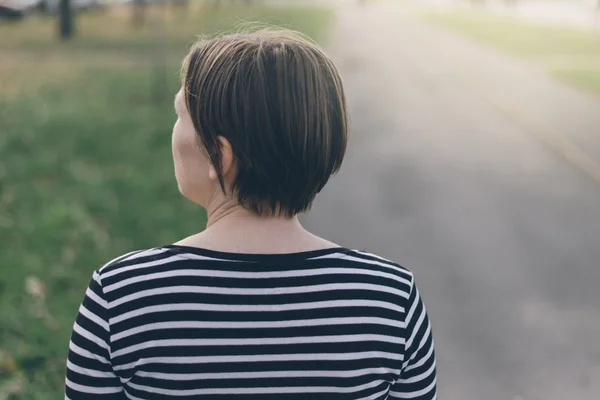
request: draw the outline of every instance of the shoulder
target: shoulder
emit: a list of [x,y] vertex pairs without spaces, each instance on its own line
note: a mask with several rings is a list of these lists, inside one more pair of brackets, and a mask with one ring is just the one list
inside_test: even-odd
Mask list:
[[376,271],[387,276],[394,276],[396,280],[408,286],[406,290],[411,291],[414,283],[414,275],[412,271],[396,262],[392,260],[367,251],[359,250],[347,250],[340,259],[344,262],[346,266],[351,267],[363,268]]
[[361,250],[350,250],[345,254],[344,259],[374,265],[378,265],[389,270],[393,270],[404,275],[412,277],[413,275],[412,271],[396,262],[387,258],[378,255],[367,251]]
[[119,256],[109,261],[96,270],[96,272],[101,279],[110,277],[125,272],[146,266],[168,263],[177,260],[177,255],[170,251],[169,247],[156,247],[158,248],[143,249],[130,252]]

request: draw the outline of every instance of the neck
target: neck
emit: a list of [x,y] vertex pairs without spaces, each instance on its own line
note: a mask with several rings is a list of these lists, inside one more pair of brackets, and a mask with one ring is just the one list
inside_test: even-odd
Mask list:
[[224,202],[217,207],[207,207],[207,228],[198,234],[189,237],[176,244],[228,252],[255,253],[290,253],[334,247],[340,247],[306,231],[300,223],[297,217],[261,217],[236,204]]
[[272,229],[277,230],[286,229],[303,230],[303,229],[297,217],[270,216],[260,216],[246,209],[238,204],[231,204],[225,203],[213,208],[207,208],[207,221],[206,230],[218,230],[222,228],[229,229],[233,228],[240,229],[248,228],[255,229]]

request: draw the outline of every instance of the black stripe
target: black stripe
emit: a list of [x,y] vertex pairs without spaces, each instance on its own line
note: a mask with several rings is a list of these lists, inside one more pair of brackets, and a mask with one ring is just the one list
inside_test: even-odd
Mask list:
[[[126,381],[123,389],[141,399],[164,399],[281,400],[354,400],[381,392],[378,400],[384,400],[391,385],[396,383],[393,389],[402,392],[418,391],[435,382],[435,373],[425,374],[435,363],[434,353],[418,368],[398,374],[405,360],[416,352],[412,365],[422,360],[433,347],[433,335],[424,336],[429,326],[427,315],[420,326],[415,323],[425,309],[416,289],[411,272],[393,262],[341,248],[287,255],[230,254],[168,245],[161,254],[151,254],[155,249],[133,253],[116,259],[99,270],[103,287],[93,279],[88,288],[109,305],[108,310],[86,297],[82,303],[90,313],[110,325],[110,333],[82,313],[77,316],[77,325],[109,344],[111,352],[75,332],[72,336],[72,343],[92,353],[110,360],[112,366],[70,351],[69,360],[80,367],[111,374],[110,379],[67,370],[67,378],[74,383],[98,388],[120,385],[120,378]],[[288,394],[281,393],[248,395],[169,396],[155,394],[156,389],[179,390],[245,388],[278,388],[294,391]],[[158,346],[155,340],[228,339],[232,341],[248,339],[266,339],[262,345],[252,344],[181,346]],[[149,289],[166,290],[181,286],[226,289],[220,294],[179,292],[146,296],[115,305],[116,301]],[[148,313],[115,323],[124,313],[135,312],[146,307],[200,303],[207,305],[207,310],[176,310]],[[323,371],[332,371],[335,376],[244,378],[243,372],[262,372],[266,374],[282,371]],[[185,375],[191,374],[231,373],[238,374],[230,379],[174,379],[143,377],[143,371]],[[315,326],[240,328],[227,328],[227,322],[255,324],[288,321],[291,325],[298,321],[308,323],[316,318],[329,323]],[[223,357],[256,355],[283,357],[281,361],[231,362]],[[157,272],[165,273],[166,277],[127,284],[120,289],[110,290],[110,285]],[[280,311],[283,306],[312,302],[332,302],[329,307]],[[67,388],[66,393],[72,400],[101,398],[122,400],[123,396],[93,396]],[[274,276],[269,278],[232,276],[227,278],[217,276],[224,271],[231,273],[271,272]],[[216,306],[258,305],[266,311],[219,311]],[[285,356],[292,354],[328,354],[327,359],[295,361]],[[165,364],[150,360],[167,357],[182,357],[194,363]],[[336,393],[303,393],[303,387],[319,387],[340,388]],[[341,300],[362,300],[367,304],[351,307],[335,307],[333,302]],[[371,373],[352,378],[341,378],[344,371],[374,369]],[[210,322],[211,326],[200,328],[180,328],[177,324],[188,322]],[[343,389],[373,383],[372,388],[346,394]],[[344,360],[345,354],[373,352],[363,359]],[[115,336],[127,330],[141,327],[140,332],[115,340]],[[282,294],[285,288],[302,287],[309,291],[304,293]],[[332,336],[357,335],[351,339],[328,343]],[[137,268],[140,264],[174,258],[160,265]],[[369,289],[349,289],[348,284],[377,285]],[[291,338],[292,344],[278,344],[268,338]],[[259,294],[233,294],[236,289],[253,289]],[[341,289],[316,289],[325,284],[342,284]],[[139,345],[139,350],[118,356],[118,351]],[[160,329],[150,330],[145,325],[162,322],[167,324]],[[416,399],[431,400],[435,395],[434,389]],[[207,276],[186,275],[185,270],[204,271]],[[286,277],[276,274],[294,270],[300,277]],[[403,342],[414,333],[416,337],[408,350]],[[416,307],[411,321],[404,321],[413,303]],[[402,380],[422,375],[422,379],[407,385]],[[327,273],[326,268],[348,269],[339,274]],[[304,337],[315,337],[315,343],[300,343]],[[382,335],[388,337],[374,340],[363,335]],[[221,259],[193,260],[193,255]],[[149,387],[147,391],[132,388],[135,384]],[[349,318],[356,322],[349,323],[341,318]],[[308,260],[319,255],[327,258]],[[385,289],[392,289],[398,293],[388,293]],[[425,345],[417,348],[424,338]]]
[[341,300],[373,300],[396,304],[401,304],[406,301],[395,294],[379,291],[374,288],[369,290],[361,289],[337,289],[288,294],[264,295],[224,294],[200,293],[179,293],[157,294],[136,299],[117,305],[110,306],[113,318],[121,314],[149,306],[172,304],[199,303],[204,304],[233,305],[271,305],[275,307],[276,305]]
[[[256,279],[244,279],[213,277],[206,277],[189,275],[185,276],[166,277],[158,279],[150,279],[135,283],[132,283],[116,290],[110,291],[110,297],[116,299],[137,292],[171,286],[202,286],[218,288],[263,289],[300,287],[303,286],[309,289],[312,286],[330,284],[350,284],[355,283],[375,285],[401,290],[408,291],[410,287],[400,282],[384,277],[356,273],[352,274],[331,274],[315,276],[306,276],[282,278]],[[318,282],[315,282],[315,278],[319,278]]]
[[391,354],[398,353],[403,347],[399,344],[380,341],[363,341],[359,342],[317,343],[298,344],[225,346],[175,346],[165,347],[149,344],[149,346],[133,352],[119,356],[113,357],[113,365],[122,365],[134,362],[140,358],[163,357],[198,357],[198,362],[202,362],[202,356],[250,356],[258,354],[265,355],[310,354],[330,353],[335,354],[345,354],[359,352],[386,352]]
[[154,340],[183,338],[190,339],[210,339],[225,338],[229,339],[295,337],[310,336],[325,336],[340,335],[377,334],[397,337],[402,334],[403,330],[399,327],[395,327],[373,324],[344,324],[342,325],[328,325],[316,327],[311,326],[305,327],[271,328],[243,328],[214,329],[196,328],[174,328],[155,330],[149,330],[117,340],[113,340],[112,345],[113,351],[117,351],[123,348],[131,346],[137,343]]

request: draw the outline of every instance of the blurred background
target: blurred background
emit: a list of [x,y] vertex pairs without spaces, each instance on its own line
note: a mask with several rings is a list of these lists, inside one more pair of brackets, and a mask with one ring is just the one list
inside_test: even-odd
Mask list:
[[256,21],[299,29],[319,41],[335,59],[345,82],[352,122],[351,141],[344,167],[321,194],[303,222],[310,229],[345,246],[371,251],[395,260],[414,271],[433,321],[439,362],[441,400],[596,400],[600,398],[600,135],[600,2],[573,0],[276,0],[0,0],[0,399],[62,399],[65,360],[72,323],[93,269],[124,252],[171,243],[204,228],[205,213],[179,196],[173,174],[169,136],[175,117],[172,107],[181,61],[197,35],[227,32]]

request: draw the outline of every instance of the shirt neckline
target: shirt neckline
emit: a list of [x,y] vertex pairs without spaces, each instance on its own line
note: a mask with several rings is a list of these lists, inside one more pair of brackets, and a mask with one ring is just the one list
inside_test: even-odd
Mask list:
[[213,250],[197,247],[170,244],[161,247],[171,251],[184,258],[188,255],[197,255],[211,258],[215,258],[228,260],[243,261],[294,260],[308,260],[329,255],[340,254],[340,257],[352,251],[344,247],[334,247],[316,250],[290,253],[238,253]]

